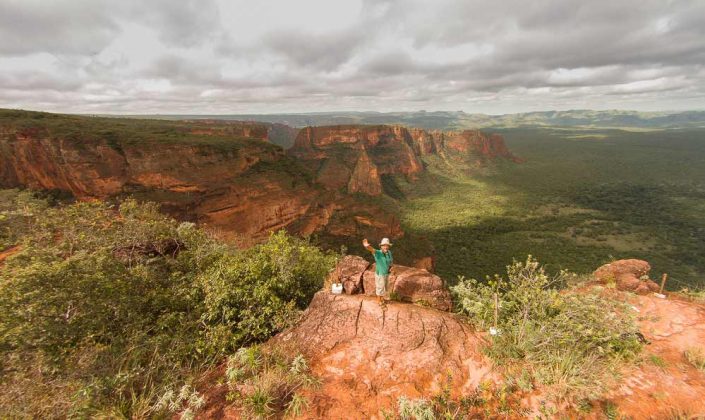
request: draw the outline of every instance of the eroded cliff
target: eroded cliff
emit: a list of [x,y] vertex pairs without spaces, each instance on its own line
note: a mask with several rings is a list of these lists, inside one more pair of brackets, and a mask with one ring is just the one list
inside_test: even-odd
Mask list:
[[[515,159],[507,149],[501,136],[474,131],[454,132],[427,131],[387,125],[310,127],[299,130],[265,123],[209,120],[176,121],[76,116],[20,111],[0,110],[0,187],[26,187],[34,189],[67,191],[79,199],[102,199],[127,196],[158,202],[173,216],[211,226],[226,236],[249,242],[260,239],[272,231],[284,228],[296,233],[307,235],[315,233],[342,238],[358,235],[399,237],[403,233],[397,216],[373,201],[360,199],[357,194],[376,196],[384,194],[384,176],[402,176],[413,182],[425,169],[423,157],[434,153],[448,159],[476,160],[480,162],[498,158]],[[271,141],[286,142],[297,132],[295,144],[287,153]]]
[[507,148],[501,135],[495,134],[487,134],[476,130],[456,131],[429,131],[421,129],[382,125],[339,125],[341,126],[307,127],[300,131],[293,146],[289,151],[291,155],[305,162],[313,172],[316,180],[330,189],[335,189],[351,193],[360,192],[371,195],[383,194],[382,179],[385,175],[402,175],[412,182],[424,169],[423,156],[438,155],[446,159],[456,160],[468,163],[483,164],[496,159],[506,159],[516,162],[521,162]]
[[131,195],[137,198],[159,202],[167,212],[184,220],[192,220],[212,227],[223,235],[247,243],[282,228],[305,235],[320,231],[332,235],[380,234],[398,236],[401,232],[397,220],[373,204],[355,202],[346,195],[326,190],[315,184],[297,161],[284,153],[281,148],[268,142],[269,127],[255,123],[201,121],[183,122],[95,118],[4,110],[0,115],[0,186],[67,191],[79,199],[102,199]]

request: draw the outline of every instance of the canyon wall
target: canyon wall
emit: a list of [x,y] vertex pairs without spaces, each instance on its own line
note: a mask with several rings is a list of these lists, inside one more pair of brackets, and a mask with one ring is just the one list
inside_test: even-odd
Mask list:
[[[366,235],[398,237],[401,233],[398,218],[370,203],[358,203],[349,196],[326,190],[314,184],[300,164],[280,148],[268,142],[269,127],[252,123],[235,123],[221,124],[206,122],[193,123],[184,128],[181,123],[161,122],[156,131],[167,130],[167,138],[149,136],[152,123],[134,122],[148,126],[140,132],[139,141],[132,137],[109,135],[121,127],[114,127],[112,119],[103,119],[97,123],[81,116],[77,121],[77,129],[69,131],[41,122],[28,127],[0,119],[0,187],[66,191],[81,200],[118,198],[128,196],[160,203],[163,210],[178,218],[207,225],[224,236],[248,244],[282,228],[301,235],[320,233],[336,236]],[[169,140],[177,132],[182,138]]]
[[403,175],[410,181],[414,181],[418,174],[425,171],[422,156],[439,155],[446,159],[453,159],[469,163],[484,164],[495,159],[506,159],[515,162],[521,161],[508,150],[501,135],[484,133],[476,130],[454,131],[433,131],[399,126],[379,125],[339,125],[341,126],[309,127],[301,129],[289,153],[306,164],[315,174],[316,181],[330,189],[335,189],[353,193],[357,192],[372,195],[379,195],[383,193],[382,180],[383,175]]
[[160,203],[163,209],[177,218],[207,225],[224,235],[246,243],[258,240],[271,232],[282,228],[301,235],[318,234],[341,238],[356,236],[402,236],[398,216],[369,200],[361,199],[360,194],[375,196],[384,194],[383,177],[387,175],[402,176],[413,182],[424,170],[423,156],[431,154],[479,159],[513,158],[500,136],[484,134],[478,131],[452,132],[429,132],[397,126],[347,126],[309,127],[298,131],[293,147],[286,152],[270,141],[273,134],[291,138],[296,131],[268,124],[212,120],[167,121],[97,118],[0,110],[0,188],[22,187],[69,192],[78,199],[106,199],[130,196]]

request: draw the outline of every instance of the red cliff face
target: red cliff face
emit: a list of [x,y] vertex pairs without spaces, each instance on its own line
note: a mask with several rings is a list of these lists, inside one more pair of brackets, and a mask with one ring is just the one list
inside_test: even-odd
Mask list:
[[397,126],[383,126],[343,126],[309,127],[300,130],[290,154],[307,163],[315,172],[317,181],[330,189],[344,190],[350,193],[360,192],[372,195],[382,194],[381,176],[388,174],[400,174],[412,179],[425,169],[415,148],[414,141],[406,128]]
[[[236,239],[245,244],[266,236],[269,232],[284,228],[299,234],[323,232],[333,235],[375,234],[382,228],[384,234],[400,235],[402,231],[392,217],[373,205],[357,204],[349,197],[323,190],[313,185],[300,165],[280,148],[266,142],[268,127],[249,123],[239,126],[230,122],[225,127],[200,124],[188,130],[184,141],[146,143],[105,138],[103,123],[97,132],[83,131],[80,139],[61,136],[41,127],[29,130],[6,124],[0,125],[0,187],[25,187],[36,189],[69,191],[79,199],[105,198],[131,195],[137,198],[161,203],[164,210],[181,219],[197,221],[213,228],[224,236]],[[373,187],[363,184],[350,187],[362,191]],[[220,136],[217,141],[200,141],[203,137]],[[369,170],[362,161],[360,171]],[[374,223],[385,222],[383,227]]]
[[354,194],[382,195],[385,175],[402,175],[412,182],[424,169],[423,156],[434,154],[481,161],[498,158],[514,159],[499,135],[487,135],[478,131],[451,132],[427,131],[396,126],[354,126],[309,127],[299,131],[293,147],[287,152],[272,143],[271,135],[291,136],[295,131],[267,124],[229,121],[167,121],[96,118],[0,110],[0,187],[27,187],[36,189],[69,191],[79,199],[131,196],[160,203],[163,209],[179,218],[209,225],[225,235],[247,243],[265,236],[271,231],[284,228],[295,233],[347,237],[359,235],[397,237],[403,234],[397,217]]
[[268,135],[270,128],[263,124],[252,122],[209,120],[186,120],[195,126],[189,132],[198,135],[225,135],[235,137],[253,138],[265,140],[268,140]]
[[482,163],[488,161],[499,159],[507,159],[518,163],[522,160],[514,156],[508,149],[502,136],[498,134],[487,134],[478,130],[450,131],[428,131],[419,129],[410,130],[417,151],[421,156],[434,154],[447,155],[453,155],[458,158]]
[[372,195],[383,194],[381,177],[385,175],[404,175],[412,181],[424,168],[421,158],[428,155],[437,155],[480,164],[497,159],[507,159],[517,162],[521,161],[509,152],[501,135],[495,134],[488,135],[479,131],[445,132],[393,126],[340,125],[342,126],[308,127],[301,130],[289,152],[293,156],[302,161],[314,172],[316,181],[329,189],[345,191],[349,193],[360,192]]

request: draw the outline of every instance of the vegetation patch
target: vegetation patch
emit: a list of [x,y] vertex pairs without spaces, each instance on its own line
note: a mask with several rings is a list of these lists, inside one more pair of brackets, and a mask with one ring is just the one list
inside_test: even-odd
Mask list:
[[528,415],[529,411],[521,405],[522,391],[515,382],[510,381],[498,384],[488,381],[481,383],[470,394],[457,398],[451,398],[450,377],[442,390],[429,398],[412,399],[402,396],[397,401],[397,413],[399,418],[403,420],[427,420],[479,418],[503,418],[524,417]]
[[[499,366],[512,366],[514,371],[521,369],[530,373],[531,381],[544,385],[553,399],[574,401],[598,398],[615,377],[619,364],[634,357],[641,349],[637,327],[625,305],[607,297],[590,292],[576,292],[570,289],[561,290],[569,282],[571,275],[565,271],[550,277],[535,259],[529,257],[525,262],[515,262],[507,268],[507,279],[498,276],[485,282],[461,278],[458,284],[452,288],[460,312],[468,316],[473,323],[484,329],[495,328],[498,334],[490,336],[493,343],[484,350]],[[528,384],[530,378],[524,378],[524,382]]]
[[227,399],[236,403],[242,410],[246,418],[261,419],[269,418],[276,415],[293,416],[299,416],[309,407],[309,399],[303,394],[305,390],[318,387],[320,383],[319,379],[312,375],[306,359],[303,355],[285,348],[276,346],[265,348],[258,346],[253,346],[248,348],[241,348],[233,355],[228,358],[226,376],[229,392]]
[[701,371],[705,372],[705,350],[702,348],[690,348],[685,351],[684,354],[685,359],[692,365]]

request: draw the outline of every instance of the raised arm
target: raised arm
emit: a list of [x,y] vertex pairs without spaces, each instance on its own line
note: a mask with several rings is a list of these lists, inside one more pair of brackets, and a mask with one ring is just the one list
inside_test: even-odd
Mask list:
[[365,248],[370,252],[373,254],[375,253],[375,249],[370,245],[368,240],[365,238],[362,243]]

